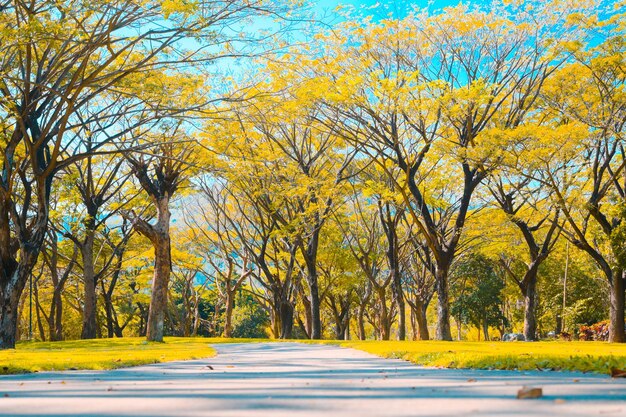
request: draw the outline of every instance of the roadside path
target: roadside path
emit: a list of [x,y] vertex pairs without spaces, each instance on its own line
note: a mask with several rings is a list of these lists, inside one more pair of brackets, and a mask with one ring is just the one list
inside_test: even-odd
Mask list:
[[[112,417],[149,416],[153,417],[246,416],[296,417],[323,416],[503,416],[626,416],[626,380],[612,380],[609,376],[556,372],[528,372],[457,370],[421,368],[401,360],[383,359],[359,351],[331,346],[289,343],[216,344],[218,356],[208,359],[167,363],[107,371],[48,372],[0,377],[0,416],[87,416]],[[516,400],[516,393],[523,385],[543,387],[544,398],[536,400]]]

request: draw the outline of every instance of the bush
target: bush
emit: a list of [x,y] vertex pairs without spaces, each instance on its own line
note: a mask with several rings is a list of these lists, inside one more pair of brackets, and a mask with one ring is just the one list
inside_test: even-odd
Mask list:
[[605,320],[588,326],[582,324],[579,328],[579,339],[585,341],[608,341],[609,333],[609,321]]
[[240,295],[236,306],[233,312],[233,337],[240,338],[267,338],[268,336],[265,329],[269,326],[269,317],[267,313],[258,303],[254,298],[249,295]]

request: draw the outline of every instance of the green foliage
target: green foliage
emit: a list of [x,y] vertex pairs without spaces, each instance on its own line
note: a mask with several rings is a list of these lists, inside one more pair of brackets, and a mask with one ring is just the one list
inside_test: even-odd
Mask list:
[[233,312],[233,337],[240,338],[267,338],[268,334],[266,329],[269,325],[269,318],[267,313],[258,303],[255,298],[248,294],[241,294],[238,298],[236,307]]
[[505,318],[501,307],[503,302],[502,291],[505,286],[504,282],[496,273],[490,260],[481,254],[472,254],[463,260],[455,272],[457,280],[457,291],[459,295],[452,304],[452,315],[465,324],[471,324],[478,327],[500,326]]

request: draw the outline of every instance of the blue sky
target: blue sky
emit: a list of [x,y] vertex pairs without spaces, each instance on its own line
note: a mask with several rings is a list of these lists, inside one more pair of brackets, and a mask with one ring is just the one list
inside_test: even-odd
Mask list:
[[[468,1],[454,0],[313,0],[315,9],[319,11],[326,11],[330,12],[339,5],[349,5],[361,10],[366,14],[386,16],[389,12],[393,12],[395,17],[402,17],[402,13],[414,5],[421,8],[430,6],[433,9],[438,9],[449,6],[456,5],[460,3],[469,3]],[[471,3],[487,3],[489,0],[476,0]]]

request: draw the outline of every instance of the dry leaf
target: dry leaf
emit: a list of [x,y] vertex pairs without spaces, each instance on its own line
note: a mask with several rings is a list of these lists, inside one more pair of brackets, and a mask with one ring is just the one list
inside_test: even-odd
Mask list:
[[532,399],[541,398],[543,394],[542,392],[542,388],[524,387],[518,391],[517,395],[517,399]]
[[612,378],[626,378],[626,370],[616,369],[618,368],[611,368],[610,373]]
[[562,404],[566,403],[566,400],[564,399],[555,399],[554,402],[556,404]]
[[472,378],[471,378],[466,381],[471,383],[473,382],[476,382],[476,379]]

